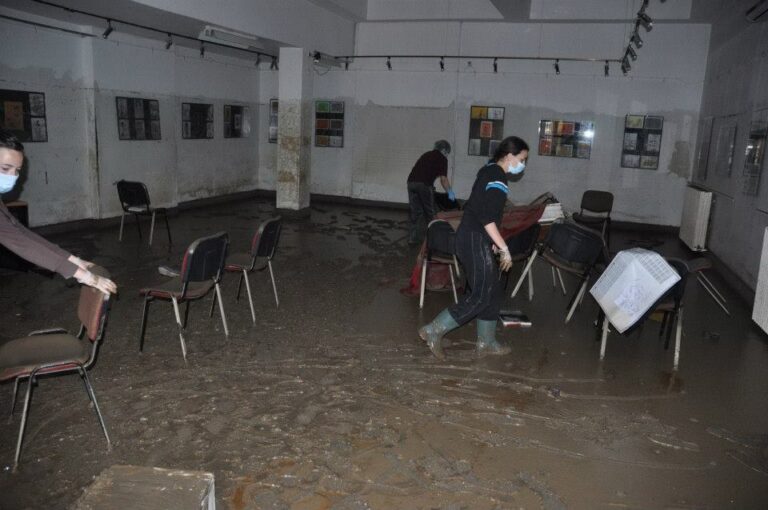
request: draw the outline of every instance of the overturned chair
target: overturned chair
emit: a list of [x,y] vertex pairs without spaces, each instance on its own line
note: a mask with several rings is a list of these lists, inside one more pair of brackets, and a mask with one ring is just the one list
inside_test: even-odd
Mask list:
[[[220,232],[211,236],[200,238],[191,243],[185,253],[179,275],[160,285],[141,289],[140,293],[144,298],[140,336],[140,351],[143,351],[147,316],[150,302],[156,299],[168,300],[172,302],[178,328],[178,332],[185,364],[187,355],[185,339],[183,333],[186,327],[189,311],[190,302],[204,297],[213,289],[215,290],[214,301],[218,297],[219,307],[226,338],[230,337],[224,308],[221,296],[220,283],[222,276],[229,243],[227,232]],[[185,316],[182,324],[179,308],[179,303],[186,303]]]
[[[109,296],[91,287],[82,286],[78,303],[77,314],[81,324],[79,333],[75,336],[60,328],[41,330],[30,333],[27,337],[11,340],[0,347],[0,382],[14,379],[14,387],[11,405],[11,415],[13,416],[19,383],[23,379],[27,379],[28,383],[17,443],[14,461],[14,471],[18,468],[23,438],[34,386],[39,376],[78,372],[84,382],[86,390],[95,410],[109,449],[111,444],[87,371],[95,361],[99,344],[103,338],[107,319],[109,304]],[[105,269],[93,265],[90,270],[100,276],[110,276]]]
[[139,216],[147,216],[151,217],[151,221],[149,241],[149,245],[152,246],[156,214],[162,214],[166,226],[169,244],[172,244],[170,229],[167,217],[167,210],[164,208],[155,208],[151,207],[149,195],[145,184],[138,182],[121,180],[116,183],[119,199],[121,203],[122,211],[119,236],[119,240],[122,241],[124,222],[126,214],[133,214],[135,219],[140,239],[142,235]]
[[276,251],[280,236],[282,225],[282,218],[278,216],[265,221],[260,225],[251,242],[251,248],[249,253],[236,253],[229,256],[226,261],[225,271],[240,273],[236,299],[239,300],[243,281],[245,281],[253,323],[255,324],[256,318],[252,294],[248,274],[255,271],[261,271],[268,267],[270,275],[276,306],[279,306],[279,301],[273,268],[271,263]]

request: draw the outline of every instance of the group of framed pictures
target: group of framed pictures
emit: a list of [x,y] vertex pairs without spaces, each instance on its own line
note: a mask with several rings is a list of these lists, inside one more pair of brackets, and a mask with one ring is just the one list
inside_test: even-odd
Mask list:
[[158,100],[154,100],[139,98],[116,97],[116,102],[118,126],[118,136],[120,140],[161,140],[159,109],[159,104]]
[[210,139],[214,138],[214,110],[212,104],[198,103],[182,103],[182,139]]
[[471,106],[470,115],[469,141],[468,148],[468,155],[475,156],[492,157],[503,137],[504,129],[504,121],[505,107],[479,106]]
[[44,93],[1,89],[0,94],[0,127],[13,133],[22,142],[48,142],[47,129],[45,97]]
[[594,123],[587,121],[541,120],[539,126],[539,135],[538,154],[544,156],[565,157],[569,158],[590,159],[594,133]]
[[336,101],[319,100],[315,102],[315,147],[332,147],[339,148],[343,147],[344,135],[344,102]]
[[647,115],[630,115],[625,116],[624,132],[622,149],[621,166],[627,168],[658,169],[663,127],[663,117]]

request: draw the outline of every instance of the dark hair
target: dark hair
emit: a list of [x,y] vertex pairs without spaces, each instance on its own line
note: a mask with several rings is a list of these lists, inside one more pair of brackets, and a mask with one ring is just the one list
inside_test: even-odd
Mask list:
[[523,150],[530,151],[528,144],[520,138],[515,136],[509,136],[502,140],[494,154],[493,161],[498,162],[510,153],[515,156],[519,155]]
[[8,149],[20,152],[24,152],[23,144],[19,141],[17,137],[10,132],[4,129],[0,129],[0,148]]
[[445,153],[448,154],[451,152],[451,146],[449,142],[445,140],[437,140],[434,145],[434,149]]

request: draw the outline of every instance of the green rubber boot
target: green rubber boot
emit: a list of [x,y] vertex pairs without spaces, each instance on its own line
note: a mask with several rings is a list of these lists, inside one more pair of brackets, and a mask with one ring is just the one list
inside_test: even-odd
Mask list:
[[419,331],[420,338],[426,342],[435,357],[441,360],[445,360],[445,354],[443,351],[441,343],[443,336],[452,330],[458,327],[458,323],[454,320],[449,311],[445,309],[430,323],[422,327]]
[[505,355],[511,353],[511,347],[500,344],[496,339],[496,330],[497,320],[481,320],[477,319],[477,344],[476,351],[479,358],[488,355]]

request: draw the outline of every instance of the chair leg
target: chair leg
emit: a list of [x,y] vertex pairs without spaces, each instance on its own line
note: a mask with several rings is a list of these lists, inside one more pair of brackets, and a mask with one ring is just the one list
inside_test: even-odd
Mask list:
[[173,245],[172,244],[171,234],[169,224],[167,217],[167,212],[163,210],[163,214],[166,227],[167,231],[169,245]]
[[[247,270],[243,270],[240,280],[241,284],[243,280],[245,280],[246,286],[247,295],[248,295],[250,309],[254,325],[256,321],[255,315],[255,311],[252,296],[251,290],[248,277]],[[240,284],[238,286],[238,297],[239,295],[239,290]]]
[[529,290],[528,295],[529,302],[531,302],[533,298],[534,292],[533,275],[533,271],[528,270],[528,286]]
[[241,293],[241,289],[244,277],[244,274],[247,279],[247,272],[244,270],[239,279],[238,284],[236,298],[236,302],[239,302],[239,298]]
[[90,381],[86,370],[83,367],[79,368],[81,377],[83,380],[89,397],[93,403],[100,424],[108,445],[108,450],[111,450],[111,443],[105,424],[103,417],[100,411],[94,391]]
[[563,293],[564,297],[567,293],[562,276],[562,274],[559,268],[555,268]]
[[29,408],[31,400],[33,384],[37,371],[35,370],[30,374],[22,417],[19,430],[19,435],[17,441],[17,445],[15,454],[13,471],[16,472],[18,467],[26,422],[28,416]]
[[666,329],[665,350],[668,350],[671,337],[672,331],[675,324],[679,322],[677,318],[678,318],[679,308],[677,308],[672,312],[670,313],[670,317],[666,325]]
[[674,357],[673,364],[673,370],[677,372],[679,361],[680,351],[681,345],[682,329],[683,311],[682,306],[678,311],[676,319],[676,337]]
[[137,228],[138,230],[140,240],[141,239],[143,238],[140,223],[139,216],[138,214],[134,214],[134,217]]
[[209,311],[209,318],[212,318],[215,307],[217,300],[217,294],[215,291],[213,294],[211,305]]
[[221,297],[221,292],[219,283],[217,282],[215,285],[215,292],[218,297],[219,307],[226,338],[229,339],[229,332],[223,303],[223,299]]
[[557,288],[557,283],[555,270],[554,266],[551,266],[551,271],[553,284],[553,288]]
[[515,297],[517,293],[525,278],[525,276],[531,272],[531,267],[534,261],[538,254],[535,250],[529,258],[518,281],[515,286],[511,294],[511,297]]
[[186,301],[185,308],[185,313],[184,317],[183,328],[186,329],[188,323],[188,319],[191,301]]
[[663,336],[666,329],[668,317],[669,317],[669,312],[664,311],[666,312],[663,312],[661,323],[660,324],[659,333],[658,335],[660,339]]
[[183,328],[180,316],[178,302],[175,297],[172,297],[172,301],[175,315],[178,327],[178,332],[182,350],[185,365],[188,363],[186,358],[187,354],[184,336],[183,335]]
[[448,265],[450,278],[451,280],[453,294],[455,303],[458,304],[458,300],[455,283],[453,272],[453,267],[452,265]]
[[459,263],[457,258],[455,254],[453,257],[454,261],[455,271],[455,274],[457,279],[459,278],[461,274],[460,272]]
[[151,220],[151,224],[149,240],[149,246],[151,246],[152,245],[154,230],[156,214],[155,210],[154,212],[153,210]]
[[706,276],[700,271],[697,275],[697,280],[701,285],[708,293],[717,304],[723,309],[725,313],[729,316],[731,315],[727,307],[725,306],[726,300],[722,295]]
[[145,332],[147,319],[148,315],[149,305],[152,300],[151,296],[146,296],[144,302],[142,315],[142,319],[140,331],[140,352],[143,352],[143,348],[145,336]]
[[280,308],[279,307],[279,301],[274,274],[273,269],[271,264],[271,260],[268,260],[268,266],[272,283],[274,295],[276,303],[276,307]]
[[15,409],[15,403],[16,401],[19,382],[20,377],[16,377],[14,381],[14,386],[10,412],[9,419],[9,421],[12,417]]
[[582,284],[575,295],[572,298],[566,318],[565,323],[569,322],[576,308],[580,302],[582,294],[585,293],[588,281],[585,277]]
[[600,360],[602,361],[604,358],[606,349],[607,339],[609,332],[609,321],[607,317],[603,316],[602,332],[600,352]]
[[424,301],[425,285],[427,265],[426,255],[422,263],[421,277],[420,294],[420,299],[419,306],[422,310]]
[[119,241],[122,241],[123,231],[124,228],[125,212],[122,212],[120,225],[119,236]]

